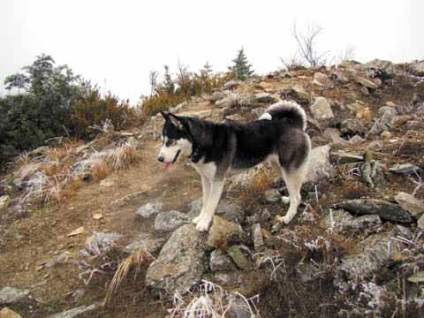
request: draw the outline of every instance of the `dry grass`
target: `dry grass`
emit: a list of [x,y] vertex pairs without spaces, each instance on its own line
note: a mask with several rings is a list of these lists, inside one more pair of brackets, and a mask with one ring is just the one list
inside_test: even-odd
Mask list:
[[246,176],[246,180],[242,180],[240,183],[241,187],[239,196],[241,204],[246,207],[250,207],[253,203],[262,200],[258,200],[258,198],[263,198],[265,191],[270,188],[271,183],[272,184],[274,176],[272,172],[263,166],[261,166],[255,170],[251,170],[251,172],[248,172]]
[[199,291],[184,298],[178,293],[174,293],[174,307],[168,310],[169,314],[168,318],[178,318],[182,317],[187,318],[206,318],[245,317],[260,318],[255,302],[257,303],[259,299],[258,295],[252,297],[248,299],[243,295],[237,292],[230,292],[215,284],[209,281],[203,280],[199,287]]
[[130,255],[123,261],[119,265],[109,285],[108,290],[106,296],[104,300],[104,304],[106,304],[111,300],[112,296],[118,289],[121,284],[127,277],[130,269],[135,269],[135,277],[139,273],[142,267],[143,266],[150,263],[154,259],[152,255],[141,248],[140,250]]

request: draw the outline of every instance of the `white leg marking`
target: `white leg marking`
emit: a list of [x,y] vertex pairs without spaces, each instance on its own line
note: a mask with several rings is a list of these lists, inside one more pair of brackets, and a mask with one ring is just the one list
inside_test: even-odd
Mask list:
[[197,221],[197,227],[196,225],[197,230],[202,231],[207,231],[210,225],[217,206],[219,202],[223,189],[225,181],[224,180],[220,181],[212,181],[210,194],[208,200],[206,204],[203,208],[200,217]]
[[199,215],[192,220],[192,221],[196,225],[201,218],[204,213],[204,209],[206,206],[209,199],[211,188],[211,183],[207,178],[202,175],[201,174],[202,187],[203,199],[203,203],[201,211]]

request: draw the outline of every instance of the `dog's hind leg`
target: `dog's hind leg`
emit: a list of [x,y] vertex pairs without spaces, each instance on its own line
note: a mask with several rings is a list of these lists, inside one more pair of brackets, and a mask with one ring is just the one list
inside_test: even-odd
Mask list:
[[201,176],[202,188],[203,198],[203,202],[201,211],[199,215],[192,220],[193,224],[197,224],[200,219],[201,219],[208,201],[209,199],[211,188],[211,183],[207,178],[202,175]]
[[306,163],[298,169],[288,172],[282,169],[282,175],[287,187],[289,194],[290,205],[287,213],[284,217],[280,217],[279,221],[287,224],[293,219],[297,212],[298,207],[301,201],[301,196],[300,191],[301,187],[306,175]]
[[211,188],[209,196],[207,202],[205,206],[203,206],[202,211],[197,222],[197,227],[196,225],[197,230],[202,231],[206,231],[208,230],[222,193],[225,181],[226,180],[222,180],[218,181],[214,180],[211,184]]

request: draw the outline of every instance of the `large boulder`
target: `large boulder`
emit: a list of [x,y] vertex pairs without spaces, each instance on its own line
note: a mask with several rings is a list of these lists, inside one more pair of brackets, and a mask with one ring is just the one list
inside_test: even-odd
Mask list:
[[334,115],[332,111],[330,103],[328,102],[326,98],[322,97],[317,97],[314,102],[310,107],[311,112],[314,117],[318,120],[322,120],[334,118]]
[[183,294],[189,291],[191,287],[200,281],[205,269],[204,265],[205,249],[205,234],[196,230],[194,225],[188,224],[182,226],[175,231],[162,249],[157,259],[151,263],[147,271],[145,280],[148,287],[155,291],[164,291],[172,295],[176,291]]
[[331,147],[328,145],[312,148],[310,155],[308,164],[309,168],[307,176],[305,182],[310,182],[314,183],[324,178],[330,178],[336,176],[336,171],[330,161],[330,151]]

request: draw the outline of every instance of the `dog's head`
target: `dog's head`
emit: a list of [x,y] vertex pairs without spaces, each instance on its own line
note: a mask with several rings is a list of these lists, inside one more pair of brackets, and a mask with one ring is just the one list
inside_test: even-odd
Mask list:
[[167,169],[171,168],[174,163],[179,159],[181,155],[185,155],[189,156],[192,152],[192,145],[190,136],[189,131],[189,126],[184,117],[180,117],[168,112],[164,112],[160,111],[161,115],[164,117],[165,121],[162,134],[162,141],[163,143],[158,156],[158,161],[165,163],[165,168]]

